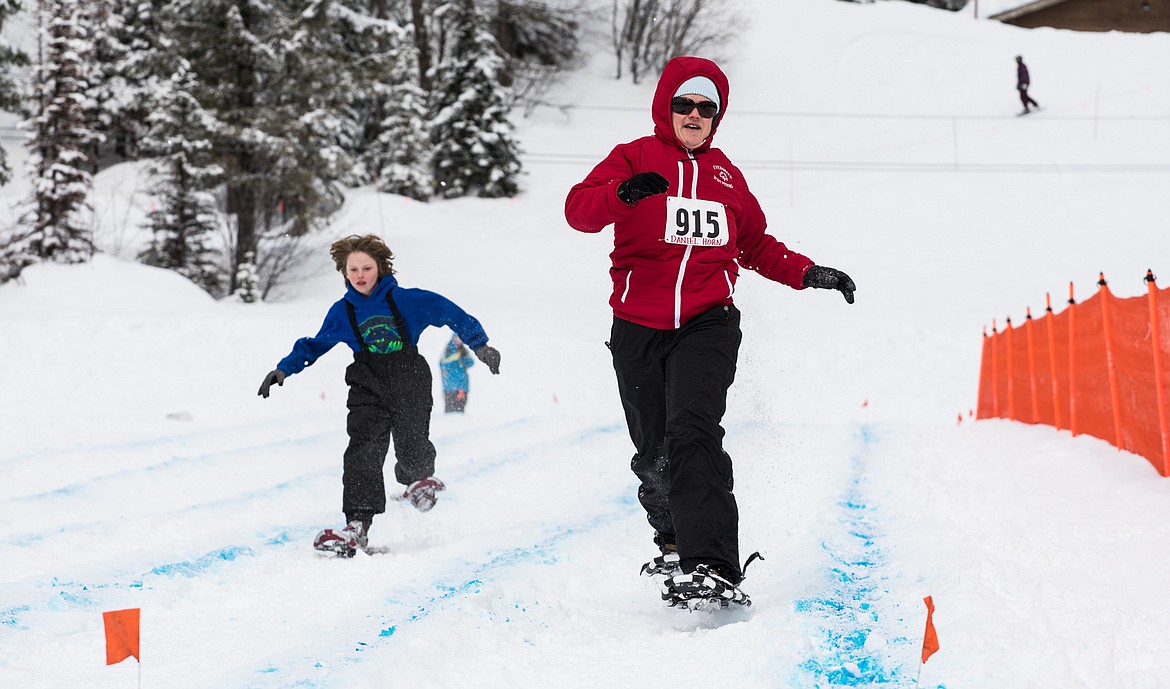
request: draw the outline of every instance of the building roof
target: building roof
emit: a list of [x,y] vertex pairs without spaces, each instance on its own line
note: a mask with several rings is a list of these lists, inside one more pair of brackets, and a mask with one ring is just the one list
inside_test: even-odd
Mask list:
[[1012,9],[1006,10],[990,16],[989,19],[997,20],[1003,22],[1007,22],[1015,19],[1047,8],[1068,1],[1066,0],[1034,0]]

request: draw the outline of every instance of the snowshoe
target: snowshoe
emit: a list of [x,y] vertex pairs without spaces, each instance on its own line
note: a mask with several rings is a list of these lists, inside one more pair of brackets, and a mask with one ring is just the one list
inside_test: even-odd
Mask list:
[[677,551],[668,551],[641,566],[640,575],[647,576],[663,575],[669,577],[681,573],[681,568]]
[[662,554],[642,566],[640,573],[645,576],[652,576],[656,575],[673,576],[681,571],[675,535],[656,532],[653,540]]
[[420,512],[428,512],[434,507],[437,501],[437,492],[445,489],[445,484],[434,477],[429,477],[410,484],[400,498],[406,500]]
[[368,543],[368,536],[369,522],[354,520],[348,523],[346,527],[339,530],[328,528],[319,532],[314,540],[314,548],[319,551],[334,554],[338,557],[354,557],[358,549],[366,550]]
[[662,599],[668,603],[670,607],[680,607],[690,610],[700,610],[710,606],[725,608],[731,604],[750,606],[751,602],[747,594],[723,577],[715,570],[705,564],[699,564],[692,573],[678,573],[667,578],[663,583]]

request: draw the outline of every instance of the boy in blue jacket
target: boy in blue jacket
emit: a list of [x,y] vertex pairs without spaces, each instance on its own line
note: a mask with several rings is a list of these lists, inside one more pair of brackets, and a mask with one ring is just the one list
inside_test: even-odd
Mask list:
[[443,296],[425,290],[400,287],[393,275],[393,253],[379,237],[351,235],[332,244],[329,252],[346,284],[346,295],[331,306],[317,335],[298,339],[291,352],[264,379],[257,395],[267,398],[272,384],[281,385],[286,377],[302,371],[337,344],[346,343],[354,352],[354,362],[346,369],[346,382],[349,387],[347,429],[350,440],[343,458],[343,488],[342,507],[347,523],[343,530],[325,529],[318,534],[313,547],[349,557],[368,544],[368,532],[374,515],[385,512],[386,496],[383,468],[392,438],[396,454],[395,479],[406,488],[400,497],[422,512],[432,509],[444,484],[434,477],[436,451],[429,438],[430,415],[433,407],[431,371],[416,347],[421,333],[427,326],[447,326],[462,338],[494,375],[499,373],[500,353],[488,344],[488,337],[479,322]]

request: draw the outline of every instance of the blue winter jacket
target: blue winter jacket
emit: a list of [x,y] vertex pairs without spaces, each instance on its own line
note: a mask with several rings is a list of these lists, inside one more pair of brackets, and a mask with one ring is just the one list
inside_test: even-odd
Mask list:
[[462,390],[466,392],[469,388],[469,377],[466,370],[475,364],[474,360],[462,346],[456,346],[453,338],[446,346],[442,354],[439,364],[443,388],[445,392]]
[[317,335],[297,340],[290,354],[280,361],[277,367],[287,375],[297,374],[339,343],[346,343],[355,353],[362,349],[354,332],[346,306],[347,302],[353,305],[356,319],[368,351],[383,354],[401,350],[403,344],[387,300],[387,293],[392,291],[392,296],[403,318],[412,344],[416,346],[422,331],[429,326],[448,326],[474,351],[488,343],[488,337],[479,322],[445,297],[426,290],[400,287],[393,276],[383,276],[369,296],[365,296],[348,284],[345,296],[331,306]]

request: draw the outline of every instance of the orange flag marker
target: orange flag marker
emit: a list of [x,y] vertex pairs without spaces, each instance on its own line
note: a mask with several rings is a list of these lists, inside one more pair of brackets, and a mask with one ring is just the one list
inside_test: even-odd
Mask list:
[[127,658],[132,656],[140,662],[139,639],[140,608],[103,612],[107,649],[107,665],[116,664]]
[[931,595],[923,598],[928,610],[922,650],[921,661],[925,664],[930,656],[940,649],[935,627],[932,620],[932,616],[935,609]]

